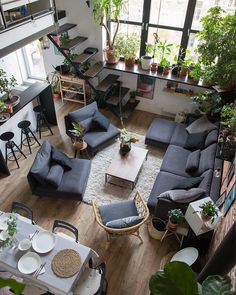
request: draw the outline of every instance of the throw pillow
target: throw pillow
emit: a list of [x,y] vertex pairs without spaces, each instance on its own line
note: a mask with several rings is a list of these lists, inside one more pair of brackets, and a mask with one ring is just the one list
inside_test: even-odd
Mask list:
[[217,143],[218,139],[218,129],[214,130],[213,130],[209,132],[205,140],[205,147],[207,147],[214,143]]
[[216,143],[209,146],[203,150],[201,152],[200,158],[198,171],[199,175],[200,175],[206,171],[206,170],[210,169],[214,169],[214,166],[216,154],[217,149],[217,145]]
[[78,123],[80,124],[80,125],[84,127],[84,133],[88,132],[90,130],[92,122],[92,117],[90,118],[88,118]]
[[143,220],[143,217],[139,216],[131,216],[129,217],[123,218],[110,221],[106,223],[106,226],[112,228],[117,228],[117,229],[121,228],[125,228],[133,226],[139,223]]
[[217,128],[217,126],[212,123],[208,120],[206,116],[202,116],[202,117],[196,120],[187,127],[186,129],[188,132],[189,133],[198,133],[208,131],[208,132]]
[[106,131],[108,130],[110,124],[110,120],[104,116],[98,111],[96,111],[92,119],[92,124],[91,124],[92,126],[90,127],[90,131],[93,131],[99,129]]
[[189,189],[195,187],[201,182],[203,178],[201,177],[187,177],[189,178],[185,178],[179,181],[179,183],[173,187],[172,186],[172,190],[175,189]]
[[52,151],[51,156],[52,160],[53,160],[57,163],[61,165],[66,170],[70,170],[72,169],[71,160],[69,157],[57,149],[53,147],[52,146]]
[[200,150],[201,149],[197,150],[189,154],[188,159],[187,157],[186,167],[185,171],[188,173],[193,173],[198,170],[200,157]]
[[188,190],[179,189],[175,190],[170,190],[163,193],[158,196],[158,198],[162,197],[171,199],[173,201],[177,203],[189,203],[194,201],[199,198],[199,197],[205,193],[205,190],[201,188],[192,188]]
[[207,132],[202,132],[200,133],[192,133],[188,134],[184,147],[185,149],[192,150],[192,151],[198,149],[203,149],[205,144],[205,140],[207,135]]
[[56,189],[60,185],[61,181],[64,171],[63,167],[60,165],[55,163],[54,165],[53,163],[46,178],[45,179],[46,182],[51,185],[55,187]]

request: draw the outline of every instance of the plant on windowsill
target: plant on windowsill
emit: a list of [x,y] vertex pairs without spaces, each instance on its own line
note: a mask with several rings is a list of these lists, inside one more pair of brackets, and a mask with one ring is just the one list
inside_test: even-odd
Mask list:
[[[2,238],[0,241],[0,247],[10,247],[14,245],[15,241],[14,236],[17,232],[17,218],[15,214],[13,213],[11,213],[7,219],[6,224],[7,222],[7,228],[4,232],[4,234],[2,232]],[[4,239],[3,237],[4,236]]]
[[204,74],[204,70],[202,68],[200,63],[195,63],[197,64],[194,64],[192,68],[189,72],[189,78],[193,79],[194,82],[197,83],[199,82],[200,78],[202,78]]
[[176,231],[177,227],[177,225],[181,223],[183,221],[184,217],[183,213],[182,213],[181,209],[174,209],[169,211],[168,210],[168,215],[169,219],[167,225],[167,229],[171,230],[172,231]]
[[191,98],[196,105],[197,105],[200,112],[209,116],[213,116],[218,113],[219,109],[220,101],[221,103],[221,98],[218,92],[214,91],[204,91],[206,92],[201,92],[197,93],[193,96]]
[[59,100],[61,96],[60,93],[60,80],[58,76],[57,71],[56,71],[52,72],[52,73],[48,75],[46,79],[51,86],[53,94],[54,101],[55,100]]
[[74,129],[70,130],[69,131],[71,135],[73,143],[73,146],[78,149],[81,149],[83,147],[84,143],[84,139],[85,129],[82,125],[75,122],[72,123]]
[[187,74],[189,70],[190,65],[194,63],[194,61],[190,56],[191,51],[188,48],[185,53],[186,53],[184,58],[183,56],[183,52],[180,56],[179,62],[180,64],[180,76],[185,77]]
[[216,216],[217,218],[218,214],[218,209],[216,205],[211,201],[208,201],[199,206],[202,210],[201,212],[201,216],[203,221],[208,221],[212,220],[211,222],[213,223]]
[[169,43],[168,44],[166,40],[162,41],[160,41],[157,47],[160,55],[160,62],[158,66],[158,72],[161,73],[163,72],[165,66],[166,68],[165,74],[167,72],[167,68],[171,69],[170,68],[170,62],[169,64],[168,59],[170,56],[173,45],[174,44]]
[[163,68],[163,75],[168,75],[171,69],[171,62],[169,61],[165,58],[161,60],[159,65],[158,67],[159,69],[159,66]]
[[6,107],[5,103],[1,98],[0,101],[0,113],[5,112],[6,111]]
[[118,129],[118,130],[120,133],[119,140],[120,138],[120,152],[122,156],[125,156],[131,149],[131,143],[134,143],[140,140],[136,138],[136,134],[132,132],[127,131],[124,127],[123,129]]
[[154,40],[154,44],[152,48],[153,52],[153,61],[151,65],[151,70],[152,72],[156,72],[158,69],[158,65],[157,61],[154,60],[157,59],[158,55],[158,44],[160,41],[160,39],[157,33],[155,31],[153,34]]
[[228,134],[234,134],[236,131],[236,105],[232,103],[230,104],[226,104],[220,109],[221,119],[221,123],[228,132]]
[[7,76],[6,72],[2,69],[0,69],[0,93],[4,94],[6,95],[1,98],[5,101],[6,104],[11,104],[13,107],[17,105],[20,101],[20,97],[17,95],[12,95],[12,89],[17,85],[17,81],[15,77],[12,75],[9,79]]
[[[154,50],[153,44],[149,43],[146,43],[145,54],[145,55],[141,57],[140,62],[141,60],[141,66],[143,70],[150,70],[151,64],[152,64],[153,56],[153,48]],[[156,65],[156,70],[157,68],[157,63]],[[152,71],[154,71],[153,68]]]
[[[116,49],[116,37],[119,29],[120,21],[120,17],[122,10],[123,7],[125,3],[125,0],[92,0],[93,8],[93,13],[94,19],[96,23],[97,24],[105,28],[107,35],[107,46],[104,51],[105,53],[106,62],[109,64],[116,64],[119,60],[120,54],[119,50]],[[108,27],[106,23],[110,19],[114,20],[115,26],[113,38],[112,38],[110,29]]]

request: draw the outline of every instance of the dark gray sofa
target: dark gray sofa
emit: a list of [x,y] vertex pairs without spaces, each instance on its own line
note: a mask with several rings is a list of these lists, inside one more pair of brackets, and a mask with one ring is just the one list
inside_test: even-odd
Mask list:
[[[118,137],[119,133],[118,129],[111,123],[110,124],[107,131],[103,131],[99,130],[86,132],[84,138],[84,139],[88,145],[88,149],[90,153],[95,154],[95,153],[103,148],[113,141],[114,141],[114,139]],[[94,102],[84,107],[73,112],[68,113],[68,114],[65,118],[65,126],[67,135],[71,137],[69,130],[73,129],[72,122],[74,122],[81,123],[81,122],[93,117],[94,113],[98,110],[97,104],[98,103]]]
[[70,163],[73,169],[64,171],[58,187],[50,184],[45,180],[47,176],[53,163],[51,159],[51,154],[52,146],[46,141],[44,141],[38,152],[30,170],[27,176],[30,187],[33,194],[41,196],[58,198],[58,197],[74,199],[82,201],[85,190],[90,172],[91,166],[91,160],[78,159],[76,158],[70,159]]
[[206,195],[202,195],[201,198],[209,195],[214,202],[218,199],[220,190],[220,177],[216,178],[213,171],[217,168],[222,168],[222,160],[216,158],[218,133],[218,124],[216,124],[216,128],[208,133],[205,140],[205,145],[200,154],[200,158],[198,170],[194,174],[190,174],[185,171],[188,157],[191,152],[183,147],[186,141],[188,134],[186,130],[187,125],[163,119],[157,118],[152,123],[146,135],[145,143],[156,147],[167,148],[159,173],[157,176],[148,200],[148,206],[151,213],[160,218],[166,219],[168,215],[168,211],[175,208],[180,208],[185,212],[189,203],[177,203],[167,198],[157,197],[164,192],[170,190],[182,180],[188,177],[201,176],[203,179],[198,186],[206,191]]

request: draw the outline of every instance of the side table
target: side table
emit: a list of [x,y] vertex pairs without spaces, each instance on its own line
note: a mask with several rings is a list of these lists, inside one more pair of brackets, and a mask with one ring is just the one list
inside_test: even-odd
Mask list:
[[167,227],[167,228],[161,240],[161,242],[166,238],[172,235],[174,235],[178,241],[179,243],[180,249],[181,247],[183,242],[184,236],[185,238],[188,234],[189,226],[186,222],[183,223],[178,225],[176,230],[174,231],[172,230]]
[[84,151],[88,159],[90,159],[87,149],[87,145],[88,146],[86,142],[84,141],[83,140],[83,145],[80,147],[79,148],[76,142],[73,143],[74,151],[75,151],[74,154],[74,158],[78,157],[77,156],[77,152],[79,152],[80,156],[82,156],[82,154]]

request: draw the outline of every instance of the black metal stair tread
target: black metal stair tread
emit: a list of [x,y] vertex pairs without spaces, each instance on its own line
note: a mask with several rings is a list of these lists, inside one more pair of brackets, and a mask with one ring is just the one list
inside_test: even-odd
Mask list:
[[64,10],[57,10],[57,14],[58,20],[59,20],[66,17],[66,11]]
[[[106,100],[107,104],[114,105],[114,106],[118,106],[120,101],[126,96],[130,89],[125,87],[121,87],[121,92],[119,97],[119,93],[118,93],[115,95],[111,96]],[[124,106],[124,104],[121,105]]]
[[83,53],[79,55],[72,61],[78,63],[83,63],[85,62],[95,54],[91,53],[93,54],[85,53]]
[[123,119],[128,119],[129,117],[132,113],[136,107],[140,102],[140,100],[135,100],[135,102],[134,103],[128,102],[124,107],[123,109],[122,107],[122,111]]
[[110,74],[104,78],[99,84],[96,88],[98,90],[96,91],[107,92],[114,83],[118,80],[120,76],[112,74]]
[[50,33],[50,35],[56,36],[68,31],[69,30],[77,26],[76,24],[66,23],[66,24],[59,26],[60,27],[56,30]]
[[64,50],[69,50],[79,45],[88,39],[87,37],[79,36],[76,37],[72,39],[66,44],[62,46],[59,47]]
[[84,74],[84,76],[91,78],[93,78],[102,71],[104,67],[103,68],[103,64],[104,63],[100,62],[95,64],[87,70]]

